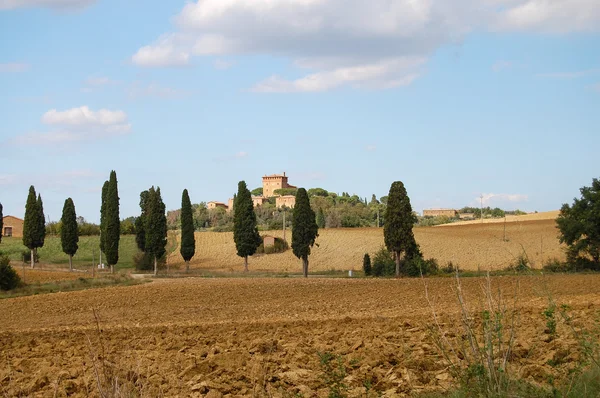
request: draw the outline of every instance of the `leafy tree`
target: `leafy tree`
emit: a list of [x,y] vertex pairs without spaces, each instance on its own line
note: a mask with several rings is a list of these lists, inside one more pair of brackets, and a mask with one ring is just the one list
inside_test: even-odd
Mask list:
[[253,255],[262,242],[258,232],[256,215],[254,211],[251,195],[244,181],[238,182],[238,191],[234,198],[234,239],[237,251],[237,255],[244,258],[244,271],[248,272],[248,256]]
[[145,252],[145,241],[146,233],[145,229],[146,219],[146,205],[148,201],[149,193],[150,191],[146,190],[140,193],[140,200],[139,204],[140,206],[141,212],[140,216],[136,219],[135,223],[136,237],[136,245],[140,251]]
[[388,196],[382,196],[381,198],[380,196],[380,201],[382,204],[387,205],[388,203]]
[[45,234],[45,227],[41,227],[40,219],[44,219],[43,210],[39,208],[39,203],[36,197],[35,187],[30,186],[29,192],[26,204],[23,231],[23,245],[31,250],[31,268],[34,268],[34,266],[36,255],[35,256],[36,249],[43,246]]
[[113,169],[110,174],[107,188],[105,209],[106,215],[105,224],[106,222],[105,252],[107,264],[110,266],[112,272],[114,273],[114,267],[118,261],[118,254],[120,235],[119,201],[118,192],[118,185],[116,173]]
[[316,196],[325,197],[329,196],[329,192],[326,190],[322,188],[312,188],[307,191],[307,192],[310,198],[311,197]]
[[121,219],[120,226],[120,231],[121,235],[131,235],[135,234],[135,224],[136,218],[134,217],[129,217],[122,220]]
[[76,253],[78,249],[78,241],[79,241],[77,220],[75,208],[72,198],[65,199],[61,220],[61,229],[60,229],[62,249],[65,254],[69,255],[69,263],[70,271],[73,271],[72,258]]
[[591,187],[584,186],[580,189],[581,195],[580,199],[575,198],[572,205],[563,204],[556,222],[559,230],[559,239],[561,243],[565,243],[568,247],[567,252],[569,261],[574,262],[578,260],[584,259],[589,256],[597,268],[600,263],[600,180],[594,178]]
[[21,284],[21,280],[16,272],[10,265],[10,260],[8,256],[0,256],[0,290],[9,290],[13,289],[17,287]]
[[158,270],[158,260],[166,254],[167,234],[167,224],[165,206],[161,197],[160,188],[150,187],[146,210],[146,222],[145,229],[146,233],[145,240],[145,251],[154,258],[154,275],[156,275]]
[[276,195],[286,196],[287,195],[296,195],[297,191],[297,188],[280,188],[282,189],[277,189],[273,191],[273,194]]
[[102,253],[105,253],[106,241],[107,207],[107,201],[108,193],[109,181],[105,181],[102,188],[101,197],[100,222],[100,249]]
[[292,247],[294,255],[303,261],[303,273],[304,277],[308,277],[308,268],[309,264],[308,257],[311,252],[311,248],[314,244],[315,240],[318,236],[318,227],[316,220],[315,212],[311,209],[308,194],[304,188],[299,188],[296,197],[296,202],[293,211],[292,234]]
[[382,246],[379,251],[375,253],[373,260],[372,267],[372,274],[377,277],[389,275],[393,275],[395,271],[395,263],[394,259],[391,254],[386,248]]
[[324,228],[326,224],[326,220],[324,212],[322,208],[320,206],[316,217],[316,221],[318,228]]
[[255,189],[251,191],[251,195],[254,196],[262,196],[263,194],[263,188],[261,187],[257,188],[255,188]]
[[385,213],[384,238],[385,244],[388,250],[394,254],[394,258],[396,265],[396,276],[399,276],[401,271],[400,267],[402,256],[411,257],[415,255],[418,251],[418,247],[415,240],[412,229],[417,220],[412,210],[409,198],[403,183],[398,180],[391,185]]
[[367,253],[365,253],[363,260],[363,267],[364,275],[366,276],[370,276],[372,272],[371,262],[370,255]]
[[1,203],[0,204],[0,243],[1,243],[3,231],[3,207]]
[[194,225],[191,202],[189,196],[187,189],[184,189],[182,196],[181,219],[181,247],[180,252],[186,264],[186,272],[189,272],[189,262],[193,257],[195,253],[195,246]]

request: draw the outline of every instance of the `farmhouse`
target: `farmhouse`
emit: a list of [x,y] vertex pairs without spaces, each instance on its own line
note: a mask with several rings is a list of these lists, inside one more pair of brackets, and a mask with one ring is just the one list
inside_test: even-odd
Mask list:
[[263,182],[263,197],[269,198],[275,196],[274,191],[279,189],[290,188],[298,188],[293,186],[288,183],[288,178],[285,173],[281,174],[276,174],[263,176],[262,180]]
[[[276,207],[279,208],[285,206],[289,208],[293,208],[295,204],[295,195],[279,195],[275,194],[275,190],[289,188],[294,189],[298,187],[288,184],[288,177],[285,172],[282,174],[266,175],[262,177],[263,193],[261,196],[252,196],[253,203],[255,207],[262,205],[267,202],[269,198],[276,197]],[[229,198],[228,205],[221,204],[229,211],[233,210],[233,198]],[[209,210],[211,208],[210,203],[220,203],[218,202],[209,202]]]
[[23,237],[23,228],[24,220],[13,216],[8,215],[3,218],[3,227],[2,236],[7,237]]
[[429,217],[446,216],[452,218],[456,217],[458,215],[458,211],[454,209],[447,209],[439,208],[437,209],[427,209],[423,210],[423,216],[425,217]]
[[214,201],[212,201],[207,203],[207,207],[209,210],[212,209],[223,208],[227,210],[228,208],[228,207],[225,203]]

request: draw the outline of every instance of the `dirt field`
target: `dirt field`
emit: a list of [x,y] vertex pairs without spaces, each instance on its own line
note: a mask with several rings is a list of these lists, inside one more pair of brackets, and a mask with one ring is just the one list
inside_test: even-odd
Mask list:
[[13,265],[15,269],[23,281],[24,280],[27,284],[38,283],[44,283],[67,280],[74,280],[83,277],[91,277],[91,273],[79,272],[73,272],[57,270],[50,268],[45,270],[35,269],[30,269],[27,265],[24,269],[21,265]]
[[[502,269],[514,262],[516,257],[525,251],[533,267],[541,267],[543,262],[553,258],[564,259],[564,252],[558,241],[558,233],[553,219],[535,221],[513,222],[506,224],[506,242],[504,238],[504,223],[478,223],[459,226],[449,226],[414,228],[415,237],[425,256],[436,258],[442,267],[450,261],[464,270],[493,270]],[[366,228],[362,229],[324,229],[319,231],[319,237],[310,258],[309,271],[348,270],[358,270],[362,268],[362,260],[365,253],[374,254],[383,244],[383,229]],[[243,268],[243,260],[236,255],[232,233],[216,233],[205,232],[196,234],[196,254],[191,263],[192,268],[240,272]],[[284,253],[258,256],[252,257],[249,261],[251,271],[301,272],[301,263],[290,250]],[[183,267],[184,263],[177,249],[169,258],[169,263],[175,267]],[[284,236],[282,230],[262,233],[280,237]],[[285,238],[291,243],[290,230]]]
[[[158,280],[149,284],[0,300],[0,391],[6,396],[98,396],[95,363],[99,375],[113,374],[121,383],[129,380],[142,387],[142,396],[266,396],[285,397],[300,393],[306,397],[328,396],[317,352],[329,352],[342,357],[350,397],[365,396],[367,386],[385,396],[395,396],[448,387],[452,381],[447,366],[440,358],[430,338],[431,312],[424,299],[424,285],[420,279],[387,280],[310,278],[234,279],[188,279]],[[558,304],[568,304],[576,323],[589,327],[600,307],[600,275],[500,277],[492,279],[492,288],[512,298],[518,282],[518,327],[513,356],[513,371],[530,380],[544,382],[551,376],[559,380],[573,367],[578,355],[576,342],[561,322],[558,327],[558,338],[548,342],[542,310],[547,307],[550,292]],[[458,313],[451,278],[427,279],[430,296],[434,301],[444,329],[452,333]],[[462,287],[472,310],[481,291],[482,279],[464,278]],[[93,309],[98,314],[100,331],[96,330]]]

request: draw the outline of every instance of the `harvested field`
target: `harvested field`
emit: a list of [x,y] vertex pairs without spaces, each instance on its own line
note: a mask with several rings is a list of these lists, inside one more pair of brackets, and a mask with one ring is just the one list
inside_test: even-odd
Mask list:
[[83,277],[91,277],[91,274],[78,272],[74,272],[55,270],[44,270],[25,268],[12,264],[22,280],[24,280],[27,284],[38,283],[45,283],[57,281],[74,280]]
[[[514,215],[508,215],[506,218],[506,223],[519,222],[533,221],[550,220],[554,220],[559,216],[559,212],[558,210],[552,211],[528,214],[516,216]],[[449,224],[442,224],[445,226],[457,226],[464,225],[481,224],[483,220],[471,220],[467,221],[462,221],[456,222]],[[505,218],[484,218],[483,222],[484,224],[495,223],[505,223]]]
[[[464,270],[497,270],[502,269],[513,263],[518,256],[525,252],[533,267],[541,268],[543,262],[553,258],[564,259],[564,252],[558,241],[558,233],[553,219],[506,223],[506,242],[504,238],[504,224],[494,223],[483,224],[479,223],[457,226],[422,227],[414,229],[415,236],[425,256],[436,258],[442,267],[450,261]],[[320,235],[310,257],[309,271],[350,270],[359,270],[362,266],[362,260],[365,253],[375,253],[383,244],[383,229],[370,228],[324,229],[319,231]],[[243,260],[237,256],[232,233],[222,233],[202,232],[196,234],[196,254],[191,263],[191,268],[210,270],[219,270],[229,272],[240,272],[243,268]],[[253,256],[249,261],[251,270],[271,272],[301,272],[301,263],[290,250],[284,253]],[[177,249],[169,258],[170,266],[183,268],[184,263]],[[262,233],[274,236],[283,237],[282,231],[272,231]],[[286,237],[291,243],[291,235],[289,230]]]
[[[446,365],[433,346],[428,329],[433,319],[424,297],[423,281],[416,279],[383,280],[365,279],[292,278],[266,279],[217,279],[189,278],[157,281],[149,284],[0,300],[0,348],[1,352],[0,387],[6,396],[98,396],[95,363],[101,377],[112,374],[121,382],[135,383],[145,396],[201,396],[210,392],[212,396],[289,396],[300,392],[305,396],[327,396],[327,392],[317,352],[330,352],[340,355],[345,365],[350,396],[365,396],[366,380],[386,397],[448,387],[452,381]],[[572,368],[577,357],[577,344],[564,325],[559,323],[557,339],[549,341],[544,334],[545,320],[542,314],[551,293],[556,302],[568,304],[577,325],[590,326],[600,303],[600,275],[554,275],[550,276],[500,277],[492,279],[493,291],[500,289],[511,299],[518,284],[518,325],[512,370],[527,379],[543,383],[550,377],[560,380]],[[444,328],[454,330],[458,307],[453,297],[453,280],[449,278],[426,279]],[[462,281],[465,294],[472,307],[481,293],[481,278],[467,278]],[[548,362],[560,357],[560,363],[551,367]],[[99,326],[97,330],[93,310],[98,314]]]

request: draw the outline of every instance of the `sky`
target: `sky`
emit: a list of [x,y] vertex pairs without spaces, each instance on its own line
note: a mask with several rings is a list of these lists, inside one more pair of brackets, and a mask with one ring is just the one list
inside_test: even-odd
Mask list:
[[29,186],[33,185],[43,198],[46,215],[53,222],[60,218],[65,198],[73,198],[78,214],[95,223],[99,220],[101,187],[112,169],[118,173],[121,218],[139,215],[139,192],[159,185],[167,210],[180,208],[182,189],[188,189],[193,203],[215,200],[227,202],[243,179],[251,189],[261,186],[262,175],[286,172],[292,185],[308,188],[316,187],[368,197],[386,195],[393,180],[403,180],[414,209],[478,206],[482,198],[485,206],[532,211],[555,210],[579,195],[579,188],[599,177],[600,119],[600,1],[594,0],[205,0],[190,1],[90,0],[0,0],[0,201],[6,214],[22,217]]

